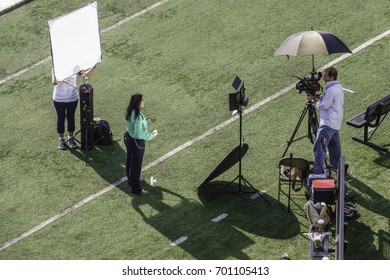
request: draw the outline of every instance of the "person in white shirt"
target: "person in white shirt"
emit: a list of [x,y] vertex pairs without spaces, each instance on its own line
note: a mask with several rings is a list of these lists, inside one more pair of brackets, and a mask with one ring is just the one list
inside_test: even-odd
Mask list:
[[309,96],[309,100],[316,103],[316,108],[320,110],[320,120],[319,127],[313,149],[314,153],[314,159],[313,174],[323,174],[324,170],[327,148],[329,152],[330,168],[337,169],[338,167],[339,161],[341,154],[341,148],[339,131],[340,131],[343,118],[344,104],[344,97],[343,88],[337,79],[338,73],[334,67],[329,67],[324,70],[323,78],[326,84],[326,92],[321,96],[320,100],[316,100],[316,96]]
[[[59,137],[58,148],[64,150],[67,148],[65,138],[64,140],[65,126],[65,118],[67,121],[68,140],[70,148],[74,149],[77,148],[77,144],[74,138],[75,124],[75,114],[78,102],[79,96],[77,85],[76,75],[74,75],[61,81],[57,80],[54,74],[54,70],[52,70],[52,82],[54,86],[53,95],[54,106],[56,111],[57,117],[57,132]],[[80,71],[80,77],[90,77],[95,70],[96,69],[96,65],[86,71]]]

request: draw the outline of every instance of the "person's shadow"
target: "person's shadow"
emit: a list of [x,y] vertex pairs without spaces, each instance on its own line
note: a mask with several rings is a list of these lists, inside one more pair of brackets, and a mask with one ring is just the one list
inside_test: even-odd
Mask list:
[[110,145],[103,145],[95,144],[93,149],[86,151],[81,149],[80,147],[76,149],[70,149],[71,153],[75,156],[81,160],[85,162],[86,166],[93,168],[104,180],[111,184],[112,183],[118,181],[118,178],[123,178],[126,172],[125,169],[125,165],[126,151],[119,145],[118,141],[114,141],[114,143]]
[[[249,259],[249,256],[243,253],[243,249],[253,244],[255,242],[232,226],[226,226],[225,222],[215,223],[206,218],[210,215],[200,203],[186,198],[161,186],[155,186],[150,192],[147,199],[136,195],[132,200],[132,205],[146,223],[168,238],[172,243],[184,237],[189,239],[177,246],[186,251],[196,259],[225,259],[230,257],[240,259]],[[166,204],[164,200],[178,200],[181,201],[174,206]]]
[[[217,199],[212,203],[205,205],[196,200],[192,200],[161,186],[150,187],[150,192],[147,198],[136,196],[132,199],[132,206],[146,223],[173,242],[183,237],[189,239],[178,245],[196,259],[229,259],[233,258],[243,260],[251,258],[243,251],[256,242],[244,232],[266,237],[284,239],[300,234],[300,225],[292,215],[287,215],[285,211],[272,211],[276,208],[260,200],[252,200],[248,198],[240,200],[234,195],[228,194]],[[212,220],[220,215],[223,208],[228,208],[229,215],[218,222]],[[269,225],[271,221],[276,219],[283,221],[275,228],[270,229]]]

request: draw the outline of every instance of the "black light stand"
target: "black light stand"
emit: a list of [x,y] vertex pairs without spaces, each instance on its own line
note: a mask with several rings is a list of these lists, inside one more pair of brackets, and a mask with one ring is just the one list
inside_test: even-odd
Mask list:
[[94,149],[95,142],[94,139],[94,133],[93,110],[93,87],[89,84],[84,84],[80,86],[79,92],[80,96],[80,123],[81,129],[75,134],[81,133],[81,137],[80,144],[81,149],[85,151],[85,161],[88,166],[88,151]]
[[[227,188],[237,180],[238,180],[238,187],[239,185],[238,193],[239,195],[251,193],[253,194],[257,194],[263,198],[267,203],[271,205],[271,203],[263,196],[262,192],[254,188],[252,184],[247,180],[245,178],[242,173],[242,148],[244,144],[243,142],[242,133],[243,122],[242,119],[243,113],[242,106],[244,105],[246,106],[248,102],[248,98],[245,95],[245,91],[244,82],[237,76],[232,85],[237,91],[235,94],[229,94],[229,100],[230,110],[236,110],[239,115],[239,147],[238,151],[239,155],[239,162],[238,160],[239,165],[238,174],[226,187]],[[243,184],[252,189],[252,191],[248,192],[243,192],[242,187]],[[237,96],[234,100],[233,95]],[[232,103],[235,99],[236,104]]]
[[[282,156],[282,159],[286,154],[291,144],[296,141],[300,140],[304,138],[308,137],[313,145],[314,143],[317,132],[319,124],[318,125],[318,120],[316,112],[315,104],[311,101],[307,100],[305,107],[300,117],[291,137],[289,141],[287,141],[288,144]],[[301,137],[297,139],[294,139],[299,128],[307,112],[308,114],[307,135]]]

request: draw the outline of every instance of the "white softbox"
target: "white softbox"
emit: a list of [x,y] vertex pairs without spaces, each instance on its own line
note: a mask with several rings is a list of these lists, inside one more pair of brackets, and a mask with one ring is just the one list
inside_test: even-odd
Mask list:
[[97,9],[97,2],[94,2],[69,13],[54,19],[48,22],[49,28],[51,46],[52,60],[55,78],[60,81],[71,76],[76,74],[81,70],[85,70],[90,68],[102,60]]

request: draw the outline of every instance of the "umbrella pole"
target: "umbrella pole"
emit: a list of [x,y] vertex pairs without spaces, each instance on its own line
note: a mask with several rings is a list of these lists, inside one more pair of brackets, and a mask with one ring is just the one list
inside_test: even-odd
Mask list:
[[312,72],[315,72],[314,61],[314,55],[312,55]]

